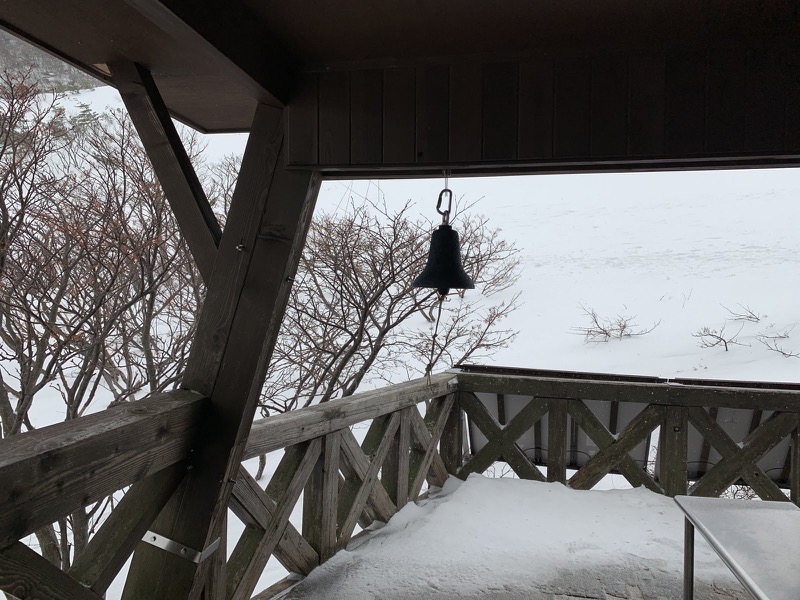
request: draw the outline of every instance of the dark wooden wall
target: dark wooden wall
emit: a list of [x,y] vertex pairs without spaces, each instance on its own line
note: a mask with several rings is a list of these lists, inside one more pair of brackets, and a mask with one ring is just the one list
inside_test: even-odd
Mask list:
[[651,169],[690,167],[785,165],[800,164],[800,51],[783,45],[777,47],[680,50],[651,53],[610,53],[587,56],[558,57],[316,72],[304,74],[299,93],[287,110],[288,164],[298,167],[318,166],[330,173],[355,174],[389,168],[400,174],[421,170],[485,171],[543,171]]

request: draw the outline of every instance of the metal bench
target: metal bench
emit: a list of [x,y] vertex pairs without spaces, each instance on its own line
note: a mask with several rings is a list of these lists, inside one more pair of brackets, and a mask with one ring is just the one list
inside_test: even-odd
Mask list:
[[763,502],[687,496],[679,496],[674,499],[685,515],[684,600],[693,599],[694,577],[694,531],[698,530],[755,600],[798,600],[800,596],[800,508],[789,502]]

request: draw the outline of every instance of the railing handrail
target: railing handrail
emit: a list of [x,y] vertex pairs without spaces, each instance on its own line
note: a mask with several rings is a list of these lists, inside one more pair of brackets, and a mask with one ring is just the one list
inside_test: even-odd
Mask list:
[[459,392],[489,392],[553,398],[565,398],[646,403],[679,406],[726,407],[791,412],[800,412],[800,389],[787,389],[781,385],[771,388],[764,384],[759,387],[724,386],[717,382],[688,383],[692,380],[665,380],[646,382],[616,378],[606,380],[571,377],[549,377],[531,375],[482,373],[463,371],[456,373]]
[[292,445],[310,440],[347,427],[415,405],[423,401],[457,391],[457,381],[454,372],[445,372],[399,384],[362,393],[258,420],[252,426],[243,457],[245,460]]

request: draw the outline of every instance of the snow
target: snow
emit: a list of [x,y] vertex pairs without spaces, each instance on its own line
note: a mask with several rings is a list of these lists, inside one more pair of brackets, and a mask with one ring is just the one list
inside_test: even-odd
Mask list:
[[[489,215],[491,223],[520,248],[524,269],[520,285],[523,305],[505,324],[521,332],[514,343],[491,359],[496,365],[678,377],[725,378],[798,382],[800,360],[769,351],[756,337],[790,331],[784,347],[800,352],[800,277],[800,201],[800,169],[767,170],[686,172],[450,179],[450,189],[465,202],[479,201],[469,209]],[[682,554],[682,518],[671,500],[642,490],[574,492],[559,485],[473,476],[461,485],[454,481],[423,506],[410,505],[361,545],[338,554],[298,587],[314,598],[485,597],[571,599],[570,592],[603,599],[679,598]],[[344,210],[349,195],[383,196],[390,205],[415,201],[414,212],[433,219],[442,178],[412,181],[324,182],[317,210]],[[573,331],[588,324],[581,305],[603,316],[633,315],[640,328],[657,327],[647,335],[590,344]],[[697,568],[708,595],[712,583],[722,596],[736,585],[719,559],[699,543]],[[705,327],[720,329],[735,333],[742,326],[738,346],[701,348],[693,334]],[[108,87],[72,96],[70,102],[87,102],[94,110],[121,106],[116,93]],[[209,161],[243,149],[246,135],[209,136]],[[32,417],[37,426],[63,419],[61,400],[54,394],[35,405]],[[759,314],[759,323],[725,321],[742,305]],[[260,589],[286,575],[273,558],[267,566]],[[227,548],[232,549],[243,526],[232,517]],[[119,598],[122,587],[118,578],[107,597]],[[299,504],[291,520],[299,527]],[[278,460],[270,457],[271,470]]]
[[[502,478],[492,479],[473,474],[463,483],[451,477],[442,492],[422,505],[407,504],[386,526],[371,533],[365,542],[354,544],[331,559],[294,588],[285,599],[317,600],[427,598],[491,598],[504,599],[571,598],[575,597],[603,599],[679,598],[681,594],[683,550],[683,516],[672,500],[645,490],[574,491],[558,484]],[[709,547],[698,538],[696,556],[696,598],[746,598],[744,591]]]

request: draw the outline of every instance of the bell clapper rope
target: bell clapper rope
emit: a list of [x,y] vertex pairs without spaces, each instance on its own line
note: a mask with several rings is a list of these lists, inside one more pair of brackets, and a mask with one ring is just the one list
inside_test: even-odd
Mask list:
[[438,299],[438,307],[434,330],[432,337],[429,361],[426,367],[425,374],[427,380],[427,384],[431,385],[431,377],[434,360],[434,357],[439,324],[441,315],[443,302],[447,294],[443,294],[437,291]]

